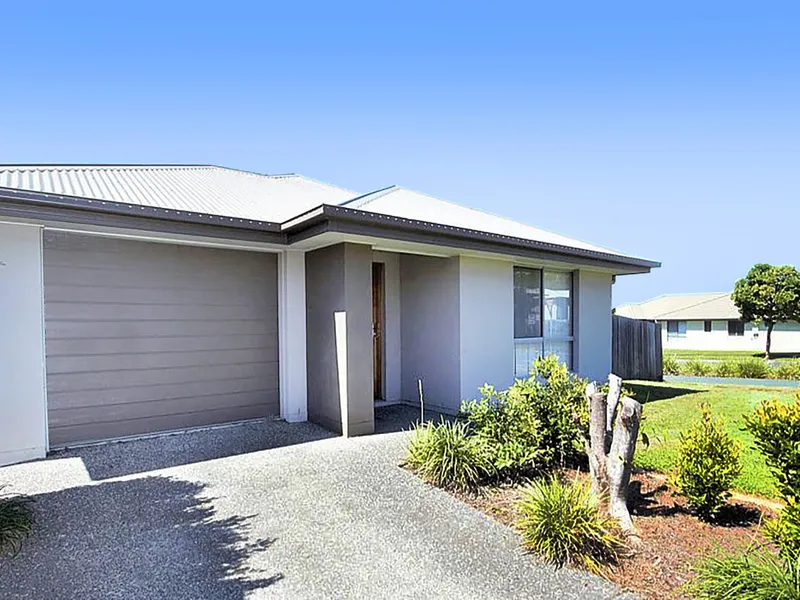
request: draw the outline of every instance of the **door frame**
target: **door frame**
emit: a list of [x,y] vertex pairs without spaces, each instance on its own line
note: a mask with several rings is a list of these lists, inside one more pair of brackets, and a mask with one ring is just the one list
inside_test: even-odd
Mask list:
[[385,262],[372,262],[372,323],[373,345],[373,394],[375,400],[385,400],[385,345],[386,321]]

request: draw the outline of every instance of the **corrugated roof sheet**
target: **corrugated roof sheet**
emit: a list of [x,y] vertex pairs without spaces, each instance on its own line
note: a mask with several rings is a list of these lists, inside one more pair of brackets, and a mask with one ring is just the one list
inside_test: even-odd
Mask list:
[[263,175],[215,166],[193,165],[0,165],[0,188],[4,188],[69,196],[256,221],[282,223],[322,205],[343,206],[392,217],[408,219],[509,237],[609,254],[624,258],[635,258],[618,252],[395,186],[360,196],[350,191],[298,175]]
[[400,187],[393,186],[355,199],[345,204],[347,207],[392,216],[418,220],[507,236],[621,256],[627,256],[619,252],[591,244],[488,213],[470,208]]
[[730,291],[721,293],[672,295],[660,296],[641,303],[620,305],[616,310],[616,314],[630,318],[652,320],[732,320],[740,318],[740,313],[731,299]]
[[0,165],[0,187],[112,201],[223,216],[273,222],[281,222],[322,204],[338,204],[353,197],[354,192],[296,175],[263,175],[213,166],[155,165],[84,165],[78,166],[40,165]]

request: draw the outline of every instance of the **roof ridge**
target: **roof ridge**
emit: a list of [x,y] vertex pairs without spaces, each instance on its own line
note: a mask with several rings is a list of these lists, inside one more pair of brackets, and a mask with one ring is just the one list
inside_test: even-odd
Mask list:
[[[339,206],[346,206],[352,208],[360,208],[379,198],[401,189],[403,189],[393,184],[389,186],[368,192],[345,201],[339,204]],[[352,204],[356,204],[356,206],[349,206]]]

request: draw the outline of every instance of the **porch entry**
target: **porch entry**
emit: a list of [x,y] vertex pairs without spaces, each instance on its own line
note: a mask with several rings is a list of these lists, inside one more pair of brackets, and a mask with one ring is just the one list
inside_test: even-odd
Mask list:
[[373,388],[375,400],[384,400],[384,361],[385,351],[384,347],[385,315],[385,264],[378,262],[373,262],[372,267],[372,324],[373,346]]

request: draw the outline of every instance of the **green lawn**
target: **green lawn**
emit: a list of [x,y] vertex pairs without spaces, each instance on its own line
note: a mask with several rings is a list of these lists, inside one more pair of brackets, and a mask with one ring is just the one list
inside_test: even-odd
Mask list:
[[[702,360],[720,360],[750,358],[754,357],[763,358],[764,352],[738,351],[700,350],[691,350],[667,349],[663,353],[678,360],[689,360],[693,359]],[[771,360],[778,361],[788,360],[800,356],[796,354],[779,354],[774,356]]]
[[713,386],[643,382],[626,383],[625,387],[630,389],[644,406],[642,428],[650,440],[650,447],[646,449],[640,444],[635,458],[637,465],[667,473],[671,471],[675,460],[679,433],[688,428],[699,415],[699,406],[703,403],[709,403],[714,415],[724,418],[729,433],[742,444],[742,472],[735,485],[741,491],[771,498],[777,497],[775,482],[764,461],[763,457],[754,446],[752,436],[742,429],[744,425],[743,416],[752,412],[762,399],[775,397],[789,402],[794,398],[795,390],[732,386]]

